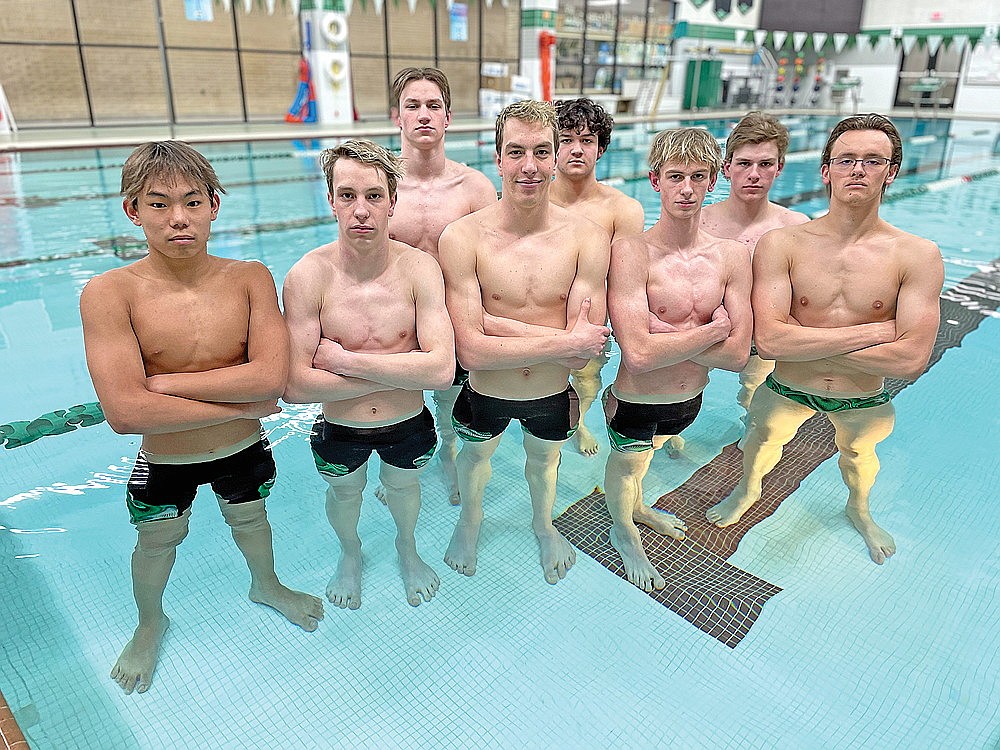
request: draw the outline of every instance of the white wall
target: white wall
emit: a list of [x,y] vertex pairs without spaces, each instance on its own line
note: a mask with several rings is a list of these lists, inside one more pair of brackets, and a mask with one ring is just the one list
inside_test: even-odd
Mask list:
[[859,102],[859,111],[868,112],[886,112],[892,108],[896,88],[901,51],[890,46],[884,45],[872,50],[867,46],[863,49],[854,48],[846,49],[838,55],[829,55],[827,66],[827,75],[832,77],[838,69],[848,69],[851,75],[862,79]]
[[[995,0],[962,0],[961,2],[941,0],[868,0],[864,5],[862,20],[862,29],[873,28],[890,28],[896,26],[906,27],[939,25],[949,27],[970,25],[981,26],[1000,21],[1000,7]],[[935,13],[941,14],[939,18],[933,17]]]
[[699,24],[732,28],[756,29],[759,23],[760,11],[760,2],[756,3],[746,14],[741,13],[737,6],[737,0],[733,0],[731,14],[721,21],[715,15],[713,2],[706,2],[700,8],[696,8],[687,0],[681,0],[677,6],[677,21],[687,21],[692,24]]

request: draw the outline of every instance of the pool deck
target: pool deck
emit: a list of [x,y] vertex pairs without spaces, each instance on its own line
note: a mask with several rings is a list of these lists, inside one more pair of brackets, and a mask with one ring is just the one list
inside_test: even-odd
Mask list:
[[[43,127],[23,128],[16,133],[0,135],[0,153],[65,149],[132,146],[152,140],[177,139],[192,143],[211,143],[365,137],[384,137],[398,134],[398,128],[388,119],[337,124],[243,123],[171,125],[159,124],[93,127]],[[646,122],[681,121],[740,117],[742,110],[704,110],[696,112],[659,113],[651,116],[616,115],[616,125]],[[467,118],[455,118],[450,125],[451,132],[488,132],[494,128],[494,120]],[[850,115],[832,110],[773,109],[768,112],[777,116]],[[996,115],[957,114],[941,112],[937,117],[972,120],[996,121]],[[898,109],[888,113],[890,117],[908,119],[913,117],[912,109]]]

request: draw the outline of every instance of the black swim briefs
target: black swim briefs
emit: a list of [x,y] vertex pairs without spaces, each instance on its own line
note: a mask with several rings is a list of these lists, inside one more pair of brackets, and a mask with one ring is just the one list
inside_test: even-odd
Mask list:
[[139,453],[127,485],[126,502],[133,524],[178,517],[191,506],[200,485],[209,484],[220,501],[235,504],[266,498],[276,478],[276,469],[268,439],[262,435],[258,442],[230,456],[203,462],[180,464],[150,463],[143,451]]
[[403,469],[420,469],[432,458],[437,446],[437,438],[431,413],[425,406],[419,414],[394,424],[370,428],[362,428],[337,424],[329,422],[320,413],[313,426],[310,440],[317,469],[321,474],[332,477],[342,477],[355,471],[367,462],[372,452],[376,452],[384,463]]
[[[657,404],[653,403],[636,403],[624,401],[616,397],[617,408],[608,422],[608,432],[612,449],[621,452],[641,452],[653,449],[653,436],[675,436],[693,423],[702,406],[702,392],[692,399],[681,402]],[[603,397],[606,406],[611,389],[607,388]]]
[[576,431],[580,417],[578,396],[570,386],[558,394],[531,400],[515,400],[498,398],[481,394],[473,390],[470,384],[466,382],[456,401],[452,416],[452,423],[456,433],[467,442],[483,442],[501,435],[513,418],[519,420],[524,430],[538,439],[554,441],[568,440]]

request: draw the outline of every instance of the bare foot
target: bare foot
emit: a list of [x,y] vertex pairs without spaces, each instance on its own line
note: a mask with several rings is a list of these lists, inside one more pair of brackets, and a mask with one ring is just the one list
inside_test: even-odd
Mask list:
[[270,589],[258,588],[251,588],[249,595],[250,600],[277,610],[291,622],[297,625],[307,632],[312,632],[317,629],[319,620],[323,619],[324,615],[322,602],[318,597],[290,589],[279,582],[276,587]]
[[470,525],[460,521],[456,526],[444,559],[451,568],[464,575],[471,576],[476,573],[478,537],[480,528],[480,524]]
[[883,564],[887,558],[893,555],[896,549],[892,536],[874,522],[869,513],[862,513],[848,505],[845,513],[863,538],[868,548],[871,559],[878,564]]
[[668,457],[672,459],[676,459],[680,457],[682,451],[685,446],[686,442],[684,438],[678,435],[669,437],[664,446],[665,447]]
[[536,534],[540,549],[540,560],[546,582],[554,584],[565,577],[568,571],[576,561],[576,550],[553,526],[543,532]]
[[326,590],[327,599],[333,604],[340,608],[358,609],[361,605],[362,558],[359,550],[349,553],[343,550],[336,574],[329,581]]
[[597,454],[599,450],[598,444],[594,436],[581,420],[579,427],[574,437],[574,445],[580,453],[586,456],[593,456]]
[[409,604],[415,607],[432,599],[438,590],[440,583],[438,575],[419,556],[414,547],[403,551],[399,551],[399,561],[406,597]]
[[155,669],[160,645],[169,625],[169,619],[163,614],[162,621],[150,627],[137,626],[132,638],[124,648],[110,674],[111,678],[118,683],[126,694],[131,694],[135,690],[139,693],[145,693],[150,687]]
[[679,540],[685,538],[687,528],[686,523],[673,514],[653,508],[648,507],[640,503],[638,507],[633,511],[633,522],[645,525],[660,534]]
[[651,564],[642,545],[638,529],[634,527],[619,530],[617,526],[612,526],[610,533],[610,540],[612,545],[619,553],[625,568],[627,578],[631,583],[647,593],[656,590],[661,590],[666,586],[663,578]]
[[706,510],[706,518],[719,527],[725,527],[737,523],[748,509],[757,501],[741,494],[737,488],[726,499]]

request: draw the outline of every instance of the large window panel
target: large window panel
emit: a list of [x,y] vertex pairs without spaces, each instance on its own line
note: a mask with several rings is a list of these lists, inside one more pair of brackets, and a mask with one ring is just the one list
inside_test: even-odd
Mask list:
[[178,123],[243,120],[240,85],[235,51],[173,50],[169,51],[169,63],[171,83],[174,93],[174,106]]
[[521,13],[520,2],[510,1],[507,9],[499,2],[494,2],[491,8],[481,5],[482,22],[484,31],[483,38],[483,59],[489,61],[518,61],[519,55],[520,14]]
[[65,42],[74,43],[76,39],[70,2],[66,0],[33,0],[16,4],[16,8],[12,7],[13,3],[4,0],[4,7],[0,13],[0,42]]
[[248,119],[254,120],[267,120],[272,121],[281,119],[290,107],[298,89],[299,81],[298,73],[300,56],[296,53],[243,52],[242,57]]
[[385,55],[385,36],[384,17],[376,13],[370,5],[365,9],[360,8],[357,2],[352,13],[348,18],[348,40],[352,55],[357,54],[370,54]]
[[449,82],[452,100],[451,104],[453,115],[474,115],[478,113],[479,71],[479,65],[477,61],[458,61],[441,59],[440,68],[445,72]]
[[116,44],[159,47],[159,38],[153,0],[116,0],[112,3],[105,0],[74,0],[80,33],[80,39],[83,44],[96,44],[107,45]]
[[[190,21],[186,19],[184,2],[177,0],[161,0],[163,16],[164,34],[168,47],[196,47],[222,49],[235,49],[235,39],[232,18],[222,7],[217,7],[213,14],[214,20],[209,22],[203,21]],[[230,12],[243,12],[236,10],[243,5],[234,1]]]
[[[457,0],[450,11],[445,2],[437,2],[438,53],[440,58],[478,58],[479,50],[479,0]],[[461,8],[465,9],[464,15],[465,21],[464,26],[466,41],[454,40],[451,36],[460,36],[463,29]]]
[[[169,119],[162,58],[158,49],[140,49],[120,47],[85,47],[84,54],[95,124],[113,124],[125,122],[163,122]],[[129,85],[133,81],[142,81],[142,86]]]
[[[243,13],[241,3],[233,3],[232,12],[236,12],[237,25],[239,36],[240,47],[244,49],[299,52],[300,42],[298,18],[279,2],[275,14],[269,15],[257,6],[250,14]],[[217,17],[224,14],[228,16],[223,9],[217,7],[215,12]]]
[[49,124],[90,123],[78,53],[76,46],[18,45],[0,44],[0,77],[11,105],[14,118],[18,123],[31,122]]

